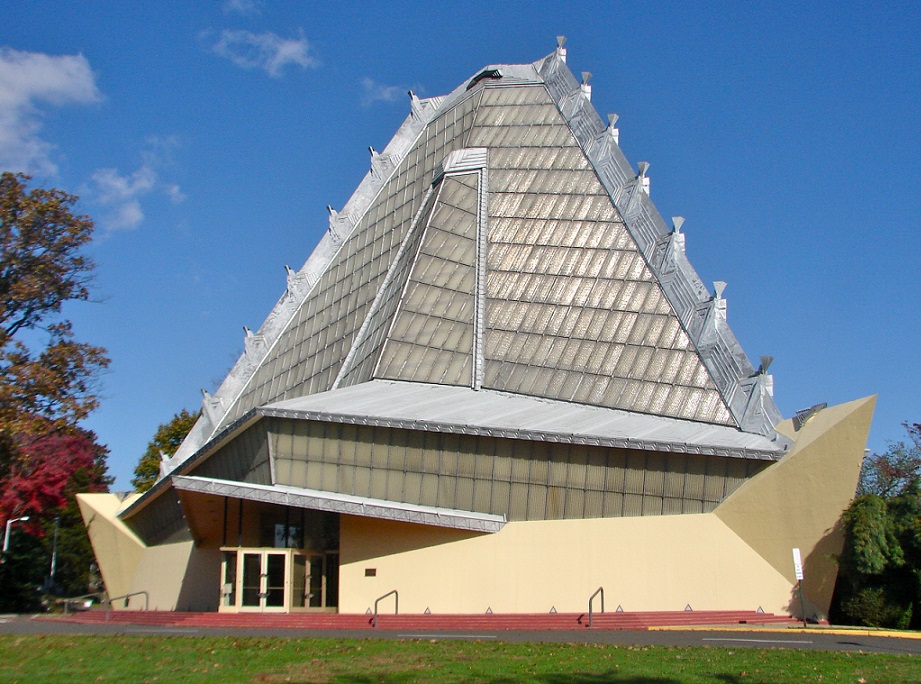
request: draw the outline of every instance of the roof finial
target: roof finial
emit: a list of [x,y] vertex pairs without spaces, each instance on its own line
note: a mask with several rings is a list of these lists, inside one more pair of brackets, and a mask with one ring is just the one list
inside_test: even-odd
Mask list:
[[567,56],[567,51],[565,47],[564,48],[567,38],[561,34],[556,37],[557,43],[557,47],[556,54],[565,64]]
[[722,300],[722,295],[728,284],[724,281],[713,281],[714,293],[714,300]]
[[684,223],[686,218],[679,216],[675,216],[677,217],[672,217],[673,225],[673,233],[679,234]]
[[643,189],[647,195],[650,195],[650,179],[646,175],[650,165],[649,162],[642,161],[638,163],[639,172],[637,178],[640,182]]
[[619,144],[619,129],[615,127],[615,125],[619,119],[619,114],[613,113],[609,113],[608,118],[609,124],[607,129],[608,133],[614,141],[615,144]]
[[592,76],[591,72],[585,71],[582,73],[581,92],[590,102],[591,98],[591,94],[592,90],[589,82]]
[[408,94],[410,98],[411,110],[411,114],[413,118],[418,118],[420,113],[422,109],[422,103],[419,97],[415,94],[413,90],[409,90]]
[[761,364],[758,372],[762,375],[767,375],[767,372],[775,357],[769,356],[761,356],[760,359]]

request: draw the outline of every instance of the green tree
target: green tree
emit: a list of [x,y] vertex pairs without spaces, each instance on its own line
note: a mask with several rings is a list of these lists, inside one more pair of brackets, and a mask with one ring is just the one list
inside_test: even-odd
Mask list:
[[70,321],[60,318],[65,302],[89,299],[89,284],[94,264],[81,250],[91,240],[94,224],[89,217],[72,213],[77,198],[59,190],[27,189],[28,176],[3,172],[0,176],[0,437],[9,440],[11,435],[43,434],[51,430],[74,425],[96,407],[98,402],[93,382],[109,362],[105,349],[76,341]]
[[140,459],[134,471],[136,477],[132,479],[132,483],[138,492],[143,492],[150,488],[157,480],[163,455],[169,457],[174,454],[199,417],[201,412],[191,413],[184,409],[172,417],[170,421],[160,425],[149,443],[145,452]]
[[857,497],[842,516],[845,540],[842,553],[839,559],[839,578],[835,598],[836,610],[835,619],[877,627],[921,628],[921,488],[921,424],[905,424],[910,439],[890,445],[884,453],[868,456],[864,463]]

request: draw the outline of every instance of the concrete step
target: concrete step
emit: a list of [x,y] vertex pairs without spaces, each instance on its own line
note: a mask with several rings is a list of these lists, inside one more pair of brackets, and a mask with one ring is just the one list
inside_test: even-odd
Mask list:
[[[105,612],[99,610],[46,619],[56,619],[79,623],[99,623],[216,628],[245,628],[343,630],[372,629],[372,616],[359,614],[306,613],[283,614],[263,613],[201,613],[158,611],[110,611],[107,617]],[[487,630],[493,631],[516,630],[570,630],[588,628],[588,613],[543,613],[539,614],[405,614],[401,615],[379,614],[378,629],[416,631],[435,630],[458,631]],[[682,626],[793,623],[792,617],[752,611],[645,611],[594,613],[591,628],[612,630],[621,629],[637,630],[657,626]]]

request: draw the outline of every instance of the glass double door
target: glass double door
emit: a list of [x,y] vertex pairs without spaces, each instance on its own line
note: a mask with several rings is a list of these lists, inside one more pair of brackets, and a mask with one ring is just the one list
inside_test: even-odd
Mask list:
[[288,549],[222,549],[222,593],[220,609],[225,612],[283,612],[309,610],[336,610],[338,590],[338,556],[334,554],[311,554]]
[[279,552],[267,551],[242,552],[241,603],[240,607],[244,609],[267,611],[284,611],[286,607],[286,581],[288,553],[284,551]]

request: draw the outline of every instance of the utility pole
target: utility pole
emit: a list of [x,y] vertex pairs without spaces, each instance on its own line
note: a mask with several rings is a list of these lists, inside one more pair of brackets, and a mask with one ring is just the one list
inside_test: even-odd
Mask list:
[[48,588],[50,593],[54,591],[54,582],[56,570],[57,558],[57,550],[59,534],[60,515],[55,520],[55,524],[53,544],[49,577],[49,583]]

